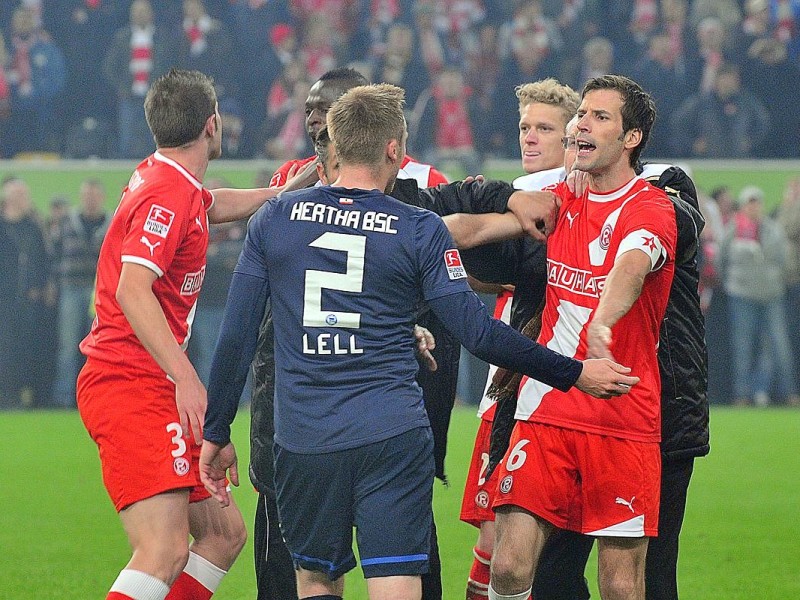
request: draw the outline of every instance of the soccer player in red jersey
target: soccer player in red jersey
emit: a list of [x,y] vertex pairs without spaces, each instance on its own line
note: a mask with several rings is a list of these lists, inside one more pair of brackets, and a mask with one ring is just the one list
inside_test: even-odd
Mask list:
[[609,357],[636,365],[633,373],[642,379],[632,392],[612,400],[598,401],[572,391],[564,393],[526,378],[521,384],[516,415],[517,421],[506,456],[498,469],[498,492],[496,500],[496,538],[489,599],[527,600],[541,549],[555,526],[584,533],[598,538],[600,591],[603,598],[644,599],[644,567],[649,536],[657,534],[660,474],[660,380],[656,354],[660,326],[668,299],[674,269],[676,226],[674,207],[663,191],[635,176],[634,167],[649,136],[656,114],[652,100],[635,82],[617,75],[591,79],[584,88],[578,113],[576,169],[589,173],[589,191],[577,198],[563,182],[553,190],[561,204],[557,225],[547,244],[548,280],[540,343],[576,358]]
[[[169,600],[210,598],[245,543],[246,531],[240,512],[235,506],[222,510],[200,483],[198,464],[207,393],[185,353],[205,269],[209,223],[236,220],[248,216],[279,190],[217,190],[213,195],[201,185],[209,162],[221,155],[222,127],[212,80],[198,71],[172,70],[153,84],[145,99],[145,113],[158,149],[138,165],[122,195],[99,255],[96,291],[96,318],[80,349],[88,358],[78,380],[77,398],[81,419],[99,448],[104,484],[118,512],[134,553],[110,589],[107,599]],[[235,471],[231,481],[238,483]]]

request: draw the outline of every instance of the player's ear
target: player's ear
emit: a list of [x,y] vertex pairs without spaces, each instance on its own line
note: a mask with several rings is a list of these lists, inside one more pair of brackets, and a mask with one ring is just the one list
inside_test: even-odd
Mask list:
[[624,140],[624,144],[626,149],[632,149],[636,147],[641,143],[642,137],[642,131],[637,128],[629,130],[625,133]]
[[327,178],[326,173],[325,175],[325,170],[321,162],[317,162],[315,166],[318,178],[322,184],[327,185],[330,183]]
[[388,142],[386,151],[387,155],[387,161],[392,164],[396,163],[400,160],[399,153],[400,149],[400,145],[399,140],[393,139]]

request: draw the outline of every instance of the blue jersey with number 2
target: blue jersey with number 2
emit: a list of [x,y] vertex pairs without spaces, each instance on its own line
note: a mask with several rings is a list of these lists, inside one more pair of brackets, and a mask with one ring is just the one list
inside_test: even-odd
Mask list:
[[379,192],[326,187],[317,187],[281,195],[261,208],[252,218],[236,272],[265,279],[271,299],[275,329],[275,441],[292,452],[326,452],[361,446],[428,424],[420,389],[415,380],[417,368],[413,327],[418,307],[424,301],[470,290],[453,240],[440,218],[431,212],[406,205]]

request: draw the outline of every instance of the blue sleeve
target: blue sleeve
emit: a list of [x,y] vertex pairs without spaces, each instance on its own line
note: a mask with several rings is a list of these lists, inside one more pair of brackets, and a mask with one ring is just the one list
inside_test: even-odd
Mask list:
[[529,339],[509,326],[491,317],[487,309],[474,292],[466,292],[439,297],[429,301],[429,306],[436,315],[469,352],[485,361],[528,376],[564,392],[574,385],[582,371],[582,363],[557,353]]
[[460,292],[470,291],[465,270],[455,243],[440,217],[429,211],[421,211],[418,216],[415,242],[417,250],[417,257],[422,278],[423,297],[426,301],[438,297]]
[[219,445],[226,445],[230,440],[230,426],[234,419],[238,408],[239,401],[256,348],[260,323],[263,317],[269,292],[268,282],[264,279],[240,273],[234,273],[231,283],[221,328],[212,363],[208,389],[208,402],[205,419],[204,438]]

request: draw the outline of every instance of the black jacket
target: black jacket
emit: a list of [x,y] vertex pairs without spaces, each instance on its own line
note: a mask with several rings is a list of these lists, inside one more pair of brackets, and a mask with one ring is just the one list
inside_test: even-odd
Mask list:
[[[253,390],[251,405],[251,432],[250,479],[259,492],[274,494],[273,467],[274,405],[274,356],[273,339],[274,331],[269,302],[260,328],[257,350],[252,366]],[[438,364],[437,372],[431,373],[421,366],[416,379],[421,387],[433,434],[436,469],[436,476],[445,481],[444,463],[446,451],[446,439],[456,390],[460,344],[431,312],[423,308],[416,321],[431,331],[436,339],[436,348],[432,353]],[[493,212],[495,206],[505,206],[513,190],[509,185],[498,182],[455,183],[420,190],[415,180],[397,179],[392,196],[408,204],[428,209],[439,214]]]

